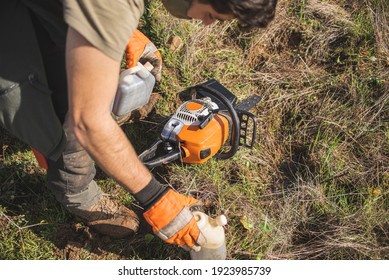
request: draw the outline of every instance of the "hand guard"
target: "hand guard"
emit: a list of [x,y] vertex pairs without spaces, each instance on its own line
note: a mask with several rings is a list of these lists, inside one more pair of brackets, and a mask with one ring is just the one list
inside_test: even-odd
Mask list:
[[162,60],[161,54],[153,43],[139,30],[135,30],[132,35],[128,44],[127,45],[125,53],[126,53],[126,67],[129,68],[136,66],[138,62],[144,64],[148,62],[153,65],[154,68],[150,71],[155,77],[158,82],[161,80]]
[[170,244],[174,244],[185,247],[194,248],[205,244],[205,240],[198,227],[194,217],[190,209],[190,207],[198,203],[198,200],[191,197],[180,194],[170,189],[148,210],[143,215],[148,223],[152,226],[154,233],[164,241]]

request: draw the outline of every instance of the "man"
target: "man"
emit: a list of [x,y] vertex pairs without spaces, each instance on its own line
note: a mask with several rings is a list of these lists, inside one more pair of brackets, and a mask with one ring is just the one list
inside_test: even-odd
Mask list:
[[[121,60],[125,47],[143,12],[144,4],[142,0],[111,1],[99,0],[6,0],[1,3],[0,21],[0,32],[2,39],[0,47],[0,124],[17,137],[43,154],[48,162],[47,178],[49,187],[54,193],[56,198],[71,213],[82,218],[86,223],[98,232],[116,237],[123,237],[135,232],[140,224],[135,212],[116,203],[101,191],[93,179],[95,174],[94,161],[109,176],[130,192],[145,209],[144,216],[157,235],[168,243],[190,247],[203,244],[203,238],[189,209],[197,200],[162,186],[139,160],[131,144],[111,115],[110,106],[116,92]],[[277,0],[163,0],[165,7],[176,17],[199,19],[206,25],[215,21],[236,18],[244,24],[263,27],[273,18]],[[153,72],[157,77],[161,68],[157,67]],[[145,57],[153,57],[152,53],[145,53]]]

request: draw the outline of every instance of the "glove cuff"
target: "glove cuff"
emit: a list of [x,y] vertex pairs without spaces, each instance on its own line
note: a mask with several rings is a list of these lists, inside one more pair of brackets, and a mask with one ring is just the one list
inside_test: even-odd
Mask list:
[[135,199],[139,202],[144,209],[147,210],[151,208],[168,190],[168,189],[164,187],[153,177],[152,177],[151,181],[140,191],[138,193],[134,194]]

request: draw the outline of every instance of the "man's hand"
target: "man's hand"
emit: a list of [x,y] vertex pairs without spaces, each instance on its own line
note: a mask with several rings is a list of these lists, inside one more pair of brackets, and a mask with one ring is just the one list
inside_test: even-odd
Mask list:
[[146,220],[152,227],[154,233],[164,241],[170,244],[175,244],[180,246],[192,248],[195,246],[199,246],[204,245],[205,240],[198,227],[194,217],[190,209],[190,207],[198,203],[198,200],[191,197],[180,194],[170,189],[156,202],[156,203],[143,214]]
[[[161,79],[162,61],[161,55],[154,44],[139,30],[135,30],[133,33],[131,38],[127,45],[125,53],[126,57],[126,68],[128,69],[136,66],[138,62],[142,63],[144,66],[148,61],[153,67],[151,72],[155,78],[158,83]],[[142,119],[146,118],[148,114],[152,111],[157,101],[160,97],[160,95],[154,92],[150,97],[150,98],[147,104],[138,109],[134,111],[121,116],[113,116],[119,125],[121,125],[129,121],[131,117]]]
[[150,71],[155,77],[158,83],[161,79],[162,61],[161,54],[153,43],[139,30],[135,30],[133,33],[131,38],[127,46],[126,51],[126,67],[129,68],[136,66],[138,62],[142,63],[143,65],[149,62],[154,68]]

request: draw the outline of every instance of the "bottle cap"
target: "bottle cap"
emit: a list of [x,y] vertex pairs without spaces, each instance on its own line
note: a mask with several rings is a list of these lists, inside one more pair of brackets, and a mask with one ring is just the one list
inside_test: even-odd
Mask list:
[[151,69],[152,71],[154,67],[150,62],[146,62],[143,66],[149,71],[151,72]]
[[227,219],[225,215],[220,215],[215,218],[215,219],[218,226],[225,226],[227,223]]

